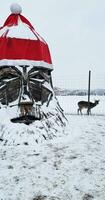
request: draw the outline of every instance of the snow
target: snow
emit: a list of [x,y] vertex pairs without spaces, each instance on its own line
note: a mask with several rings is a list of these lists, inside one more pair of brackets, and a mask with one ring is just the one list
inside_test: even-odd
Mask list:
[[[0,133],[8,133],[8,129],[6,130],[2,123],[7,122],[8,128],[12,127],[11,128],[11,134],[7,134],[7,138],[11,141],[11,136],[15,133],[13,129],[20,129],[22,138],[25,138],[26,142],[19,145],[13,144],[6,145],[6,143],[2,144],[1,140],[0,153],[0,173],[1,171],[0,180],[0,199],[3,200],[40,200],[44,199],[51,200],[105,200],[105,131],[105,96],[99,97],[100,102],[92,111],[92,115],[87,117],[85,110],[83,115],[77,115],[77,101],[82,100],[87,97],[70,96],[68,97],[58,97],[60,103],[65,112],[68,120],[68,124],[65,131],[65,134],[60,135],[56,135],[53,139],[48,139],[38,143],[30,142],[30,138],[34,138],[34,135],[40,135],[37,130],[33,126],[34,134],[31,130],[33,125],[29,126],[16,124],[9,124],[9,119],[5,116],[6,109],[4,108],[2,116],[3,122],[0,118]],[[31,132],[27,135],[27,129]],[[15,134],[14,139],[19,136]],[[10,109],[9,114],[10,112],[12,116],[12,111]],[[93,101],[95,97],[91,97]]]
[[30,80],[35,81],[42,83],[46,80],[42,79],[31,78]]
[[4,59],[0,60],[0,66],[11,66],[9,65],[14,66],[15,66],[19,65],[17,66],[22,65],[20,66],[24,65],[33,66],[31,67],[36,66],[38,67],[36,68],[45,68],[53,70],[53,65],[43,61],[37,61],[33,60],[21,59],[22,60],[18,59],[13,60],[9,59]]
[[46,81],[42,84],[46,89],[47,89],[53,93],[53,90],[50,84]]
[[[3,117],[1,118],[0,119],[0,139],[1,143],[0,144],[4,146],[5,145],[24,145],[22,144],[27,143],[30,145],[34,145],[37,143],[41,143],[46,140],[52,139],[55,137],[61,137],[65,130],[65,126],[67,121],[60,110],[60,107],[59,107],[55,98],[52,98],[47,108],[46,103],[45,103],[40,107],[38,107],[40,111],[41,115],[43,115],[43,117],[41,120],[37,120],[29,125],[27,125],[23,123],[22,124],[18,123],[13,123],[12,124],[11,119],[17,118],[20,116],[20,112],[17,101],[16,101],[12,103],[8,105],[10,106],[5,106],[1,105],[0,114]],[[33,106],[33,109],[36,108],[35,103]]]
[[[6,83],[7,83],[11,81],[17,80],[19,78],[15,77],[17,78],[4,78],[3,82]],[[0,88],[1,88],[1,87],[0,86]]]

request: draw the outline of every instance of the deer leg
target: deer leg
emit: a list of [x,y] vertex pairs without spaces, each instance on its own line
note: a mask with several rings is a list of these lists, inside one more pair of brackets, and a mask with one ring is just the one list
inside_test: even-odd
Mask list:
[[87,110],[87,114],[90,115],[91,113],[91,111],[89,107]]
[[80,109],[80,112],[82,116],[82,109]]
[[77,111],[78,113],[79,116],[79,112],[82,116],[82,112],[80,108],[79,107]]
[[82,116],[82,109],[80,108],[78,108],[78,115],[80,113]]

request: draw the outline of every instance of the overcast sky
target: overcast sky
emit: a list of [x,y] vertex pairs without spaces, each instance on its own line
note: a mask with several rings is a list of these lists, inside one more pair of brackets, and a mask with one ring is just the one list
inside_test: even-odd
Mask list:
[[88,81],[88,71],[91,70],[92,72],[91,88],[105,88],[105,0],[43,0],[9,0],[5,0],[1,2],[0,9],[0,25],[2,25],[10,13],[10,5],[13,3],[19,3],[22,7],[22,15],[29,19],[32,24],[38,33],[45,39],[49,46],[52,58],[54,68],[54,72],[52,73],[54,86],[55,85],[59,87],[74,88],[86,88]]

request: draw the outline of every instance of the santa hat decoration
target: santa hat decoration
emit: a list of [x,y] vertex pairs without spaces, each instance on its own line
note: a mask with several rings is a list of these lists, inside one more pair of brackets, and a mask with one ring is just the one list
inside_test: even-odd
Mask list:
[[22,9],[20,5],[16,4],[12,4],[10,8],[12,13],[7,19],[4,24],[0,29],[0,66],[23,65],[28,65],[49,68],[47,69],[52,70],[52,63],[50,54],[49,49],[47,44],[41,36],[36,32],[34,28],[31,24],[25,17],[21,15]]

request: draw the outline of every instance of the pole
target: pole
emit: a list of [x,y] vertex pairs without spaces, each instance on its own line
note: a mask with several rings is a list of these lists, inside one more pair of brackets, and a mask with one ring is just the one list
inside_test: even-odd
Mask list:
[[89,69],[89,73],[88,86],[88,108],[87,113],[89,116],[90,112],[88,111],[90,111],[89,107],[90,103],[90,88],[91,76],[91,71]]

